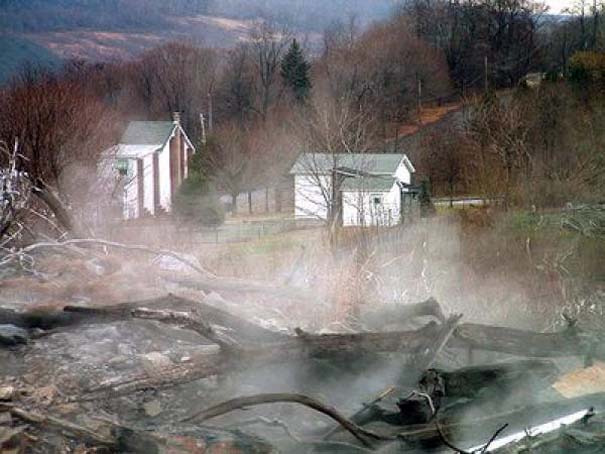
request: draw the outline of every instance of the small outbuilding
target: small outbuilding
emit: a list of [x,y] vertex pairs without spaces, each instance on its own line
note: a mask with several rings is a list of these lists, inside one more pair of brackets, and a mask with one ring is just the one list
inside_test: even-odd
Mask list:
[[289,172],[294,176],[295,217],[300,218],[317,218],[327,220],[332,218],[332,212],[338,222],[345,226],[388,226],[400,223],[403,215],[417,194],[412,189],[412,181],[415,168],[405,154],[393,153],[301,153]]
[[174,196],[179,187],[188,174],[188,164],[191,156],[196,150],[181,125],[179,114],[175,113],[172,121],[134,121],[130,122],[119,143],[114,148],[114,166],[121,177],[123,218],[128,219],[162,215],[170,212]]

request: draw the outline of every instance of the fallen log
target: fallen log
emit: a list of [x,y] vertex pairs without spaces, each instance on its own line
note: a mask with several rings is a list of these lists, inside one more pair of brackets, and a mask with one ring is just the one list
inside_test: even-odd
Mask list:
[[594,349],[595,358],[605,359],[605,348],[601,346],[595,346],[596,340],[594,336],[583,333],[574,327],[551,333],[540,333],[509,328],[468,323],[459,325],[454,332],[452,346],[499,352],[528,357],[547,357],[584,356],[589,354]]
[[143,307],[156,309],[161,308],[184,311],[193,311],[208,323],[224,327],[239,338],[244,340],[265,341],[274,341],[288,337],[287,335],[272,331],[225,311],[201,302],[191,300],[168,293],[166,296],[99,307],[66,306],[61,310],[36,310],[28,312],[18,312],[13,310],[0,308],[0,324],[12,325],[24,329],[38,329],[47,330],[62,329],[88,324],[108,323],[132,319],[132,311],[137,308]]
[[201,318],[197,314],[193,315],[186,312],[180,312],[161,310],[153,310],[145,308],[137,308],[132,310],[132,317],[148,320],[154,320],[192,330],[204,337],[220,346],[225,351],[231,351],[240,350],[241,346],[237,341],[215,329]]
[[[252,342],[242,343],[243,347],[228,355],[217,350],[207,354],[194,356],[189,363],[172,366],[160,375],[151,377],[144,373],[136,373],[126,377],[119,377],[89,389],[90,395],[85,399],[98,399],[105,392],[117,396],[142,389],[168,387],[211,376],[244,369],[251,366],[265,363],[310,358],[332,358],[336,355],[348,354],[379,353],[397,352],[415,354],[435,342],[444,333],[442,325],[431,322],[420,329],[412,331],[377,333],[332,334],[316,335],[305,333],[297,337],[286,336],[276,342]],[[540,353],[537,357],[553,357],[585,354],[585,348],[581,342],[581,337],[576,343],[577,335],[566,332],[541,334],[506,328],[494,327],[493,331],[495,339],[491,340],[481,337],[485,342],[484,349],[500,351],[505,353],[520,354],[519,347],[521,341],[527,343],[531,340],[540,339],[541,351],[528,349],[530,354]],[[479,325],[464,325],[455,328],[453,336],[449,338],[448,345],[466,348],[468,339],[473,339],[473,330],[478,326],[482,335],[487,327]],[[465,330],[463,340],[455,336],[461,328]]]
[[[86,323],[107,323],[131,318],[131,312],[133,308],[144,306],[149,307],[154,307],[168,305],[183,304],[184,301],[169,294],[165,297],[136,301],[98,308],[78,307],[66,306],[62,309],[53,310],[37,309],[27,312],[20,312],[0,307],[0,324],[12,325],[25,329],[33,329],[50,330],[80,325]],[[197,304],[190,301],[188,307],[193,307]]]
[[170,294],[163,297],[149,300],[138,301],[97,308],[74,306],[66,306],[63,310],[70,313],[76,313],[85,319],[87,323],[105,323],[109,321],[127,320],[133,318],[133,310],[139,308],[165,309],[190,312],[194,312],[198,318],[209,324],[226,328],[231,336],[243,341],[253,341],[257,342],[274,341],[289,338],[287,335],[266,329],[254,323],[248,321],[229,312],[204,303],[203,301],[196,301],[174,295]]
[[29,336],[28,331],[24,330],[13,325],[4,325],[0,324],[0,346],[13,346],[27,343]]
[[[189,363],[171,366],[161,373],[153,376],[141,372],[119,377],[90,388],[91,394],[85,399],[96,399],[105,392],[115,395],[121,395],[141,389],[171,386],[263,363],[295,359],[316,358],[330,358],[347,353],[357,357],[363,353],[398,352],[416,354],[443,344],[445,338],[449,347],[474,348],[527,356],[548,357],[586,355],[588,350],[597,358],[605,358],[605,348],[588,342],[591,338],[574,329],[568,329],[560,333],[536,333],[508,328],[492,327],[474,324],[449,325],[445,331],[443,326],[432,322],[417,330],[409,331],[377,333],[330,334],[320,335],[306,334],[296,337],[288,336],[270,331],[213,307],[169,295],[168,297],[101,308],[68,307],[65,312],[41,317],[37,314],[17,314],[8,310],[8,317],[12,317],[29,327],[63,326],[84,323],[101,323],[132,318],[132,310],[144,304],[154,307],[183,307],[195,310],[202,320],[224,326],[230,330],[228,335],[244,346],[228,356],[218,351],[193,357]],[[451,336],[451,327],[455,327]]]
[[[565,329],[559,332],[547,333],[540,333],[512,328],[466,323],[457,325],[447,343],[448,347],[491,351],[526,357],[551,357],[582,356],[605,360],[605,344],[597,342],[603,335],[584,333],[575,327]],[[267,330],[255,324],[213,307],[170,295],[167,304],[181,304],[181,307],[196,307],[199,311],[199,315],[211,323],[227,327],[239,336],[255,341],[286,339],[287,336]],[[122,311],[117,310],[116,317],[129,318],[128,309],[141,306],[154,307],[141,302],[122,306]],[[422,328],[414,331],[399,331],[404,342],[417,335],[427,334]],[[114,312],[114,308],[95,309],[81,308],[81,312],[108,314]],[[430,343],[431,339],[426,339],[418,343],[414,342],[409,348],[400,351],[414,352],[414,347],[422,343]],[[426,303],[420,303],[421,307],[415,314],[422,312]],[[67,311],[79,310],[68,306]]]
[[383,353],[400,351],[415,352],[426,346],[427,341],[435,339],[441,331],[440,326],[432,322],[420,329],[410,332],[402,332],[306,335],[297,337],[289,336],[277,342],[251,343],[242,343],[238,348],[225,351],[211,350],[204,354],[193,355],[187,363],[171,365],[156,375],[150,375],[146,372],[140,372],[106,381],[87,390],[84,395],[75,400],[94,400],[107,396],[118,396],[144,389],[169,387],[211,376],[244,369],[266,363],[300,359],[333,357],[340,354]]
[[[424,373],[414,389],[407,397],[400,399],[396,402],[397,409],[381,406],[378,401],[364,409],[365,411],[350,419],[359,424],[365,424],[375,421],[380,421],[395,426],[428,423],[444,408],[450,409],[459,404],[463,406],[472,401],[476,408],[487,402],[495,402],[498,408],[503,407],[502,396],[510,396],[514,390],[526,390],[529,398],[533,389],[545,389],[556,380],[559,371],[553,361],[532,359],[518,361],[466,367],[450,371],[430,369]],[[516,402],[511,400],[511,407]]]
[[10,309],[0,308],[0,324],[5,325],[11,325],[19,328],[28,329],[39,329],[48,330],[60,327],[68,326],[75,323],[74,317],[61,311],[44,311],[18,312]]
[[419,382],[420,389],[427,393],[434,394],[436,388],[442,391],[443,397],[448,399],[475,398],[489,388],[493,388],[495,393],[506,394],[521,384],[526,385],[530,382],[539,383],[543,386],[553,383],[560,372],[553,361],[533,359],[517,361],[465,367],[450,371],[435,369],[430,369],[425,372]]
[[436,299],[432,297],[424,301],[414,304],[383,304],[379,309],[367,310],[361,313],[360,320],[364,326],[370,330],[383,329],[385,323],[390,325],[399,324],[406,324],[415,318],[420,317],[433,317],[443,323],[447,317],[444,315],[440,305]]
[[413,365],[416,370],[423,371],[431,367],[439,353],[440,353],[455,331],[459,321],[463,317],[460,313],[459,315],[454,315],[444,320],[438,333],[435,338],[427,343],[424,349],[415,356],[413,363]]
[[[427,373],[419,385],[420,390],[432,393],[437,406],[439,396],[433,394],[435,390],[451,402],[457,399],[475,397],[485,390],[491,390],[499,396],[513,386],[526,386],[529,381],[538,380],[543,386],[545,381],[554,379],[557,370],[553,362],[537,360],[526,360],[517,362],[464,368],[449,372],[439,372],[439,388],[428,384],[428,376],[436,377],[437,371],[432,370]],[[340,426],[368,447],[368,441],[387,442],[401,436],[401,432],[381,433],[360,427],[370,421],[364,418],[359,419],[347,418],[340,414],[334,409],[304,395],[282,393],[284,394],[263,394],[233,399],[195,413],[183,419],[184,422],[195,421],[203,422],[230,412],[255,405],[280,402],[293,402],[308,406],[332,417],[338,422]],[[400,426],[431,420],[415,413],[405,414],[411,407],[402,405],[400,400],[398,415],[391,414],[389,424]],[[493,432],[491,438],[486,437],[490,444],[506,423],[500,425],[498,430]],[[439,425],[435,425],[437,435],[442,442],[445,438]],[[436,414],[439,407],[431,408],[431,417]],[[331,430],[328,435],[334,435],[335,431]],[[433,401],[428,395],[428,403]],[[448,431],[452,432],[452,427],[448,426]],[[382,421],[389,420],[383,416]]]
[[[38,328],[47,330],[85,323],[104,323],[132,318],[132,310],[137,307],[162,308],[190,311],[195,309],[200,317],[209,323],[227,327],[233,336],[251,341],[261,342],[288,339],[287,335],[268,330],[230,313],[206,304],[170,295],[150,300],[138,301],[99,308],[68,306],[62,311],[37,311],[22,313],[0,308],[0,324],[8,324],[27,329]],[[552,333],[540,333],[510,328],[467,323],[457,325],[447,343],[447,347],[493,351],[527,357],[591,356],[597,359],[605,360],[605,346],[598,343],[596,339],[601,336],[590,335],[574,328]],[[422,329],[413,331],[400,331],[402,340],[406,341],[414,336],[426,334]],[[418,315],[426,309],[427,302],[423,302],[414,314]],[[413,351],[413,347],[408,348],[400,347],[407,352]],[[434,303],[429,300],[429,306],[433,307]]]
[[[416,354],[412,363],[413,368],[420,373],[430,367],[451,336],[462,316],[456,315],[445,320],[440,329],[433,339],[427,339],[426,343],[420,351]],[[406,400],[408,407],[406,408],[400,407],[401,412],[405,413],[410,412],[412,420],[416,420],[419,410],[414,407],[421,406],[420,413],[428,407],[429,410],[419,422],[430,419],[436,413],[436,408],[434,408],[432,399],[437,397],[420,393],[427,397],[419,402],[421,404],[408,406],[414,402],[410,398]],[[369,416],[370,419],[376,416],[375,410],[377,405],[384,397],[392,392],[394,388],[390,388],[368,404],[364,404],[363,408],[351,416],[351,420],[355,422],[362,421]],[[400,382],[403,383],[413,381],[414,374],[409,374],[409,367],[405,369],[408,372],[407,377],[400,377]],[[324,435],[324,440],[328,438],[339,431],[339,427],[335,426]],[[433,307],[433,301],[429,300],[418,305],[421,307],[428,304]],[[418,404],[418,400],[413,403]]]

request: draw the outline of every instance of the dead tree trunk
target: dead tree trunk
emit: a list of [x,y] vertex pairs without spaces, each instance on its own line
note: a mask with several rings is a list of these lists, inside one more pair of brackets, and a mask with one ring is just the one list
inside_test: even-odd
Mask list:
[[[277,341],[257,343],[242,343],[195,356],[188,363],[171,365],[154,376],[146,372],[118,377],[86,390],[83,400],[93,400],[107,395],[118,396],[127,394],[141,389],[169,387],[207,377],[236,371],[267,363],[309,358],[335,357],[335,355],[389,352],[401,351],[406,352],[418,352],[439,335],[441,330],[439,325],[431,323],[419,330],[407,332],[336,334],[313,335],[299,331],[300,335],[296,337],[290,336]],[[175,314],[168,311],[135,311],[134,315],[142,313],[148,319],[152,315],[159,320],[169,320],[171,323],[181,318],[181,314]],[[191,323],[187,322],[185,327],[193,327]]]

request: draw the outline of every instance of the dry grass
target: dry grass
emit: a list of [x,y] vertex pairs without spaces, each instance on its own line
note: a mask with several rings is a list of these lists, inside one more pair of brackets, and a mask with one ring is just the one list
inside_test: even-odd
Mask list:
[[[310,329],[342,329],[352,314],[384,304],[417,302],[433,296],[444,305],[446,311],[464,313],[465,320],[531,329],[551,328],[563,310],[595,326],[605,326],[605,262],[605,241],[562,230],[556,222],[544,223],[533,215],[521,212],[507,213],[483,209],[448,212],[430,219],[423,219],[402,229],[380,229],[369,232],[345,228],[338,253],[330,252],[326,233],[321,229],[298,231],[265,237],[251,242],[216,245],[191,244],[186,235],[159,235],[161,246],[184,252],[196,257],[202,265],[220,275],[265,281],[273,285],[283,284],[313,291],[317,296],[317,302],[306,304],[257,295],[227,294],[222,296],[237,306],[232,309],[252,319],[279,320],[281,325],[300,326]],[[24,308],[53,307],[77,303],[100,305],[155,296],[175,289],[164,288],[149,257],[141,258],[111,256],[97,263],[62,255],[39,257],[38,266],[45,274],[41,277],[17,277],[0,281],[0,300],[3,306]],[[104,271],[99,275],[96,265],[100,265]],[[362,239],[367,242],[367,249],[362,248]],[[152,235],[145,235],[153,243]]]
[[415,134],[425,127],[443,120],[449,113],[461,109],[461,103],[454,103],[440,106],[424,107],[416,117],[414,122],[404,124],[399,126],[397,134],[399,138]]

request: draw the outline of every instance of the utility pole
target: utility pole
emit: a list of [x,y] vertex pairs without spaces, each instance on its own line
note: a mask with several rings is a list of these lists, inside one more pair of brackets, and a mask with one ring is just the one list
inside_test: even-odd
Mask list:
[[212,93],[208,91],[208,131],[211,135],[212,134],[213,128],[213,108]]
[[421,102],[422,92],[422,82],[419,76],[418,72],[416,72],[417,88],[417,113],[419,122],[421,122],[421,112],[422,106]]
[[207,142],[206,135],[205,121],[204,114],[202,113],[200,113],[201,133],[202,134],[201,141],[203,145],[206,145]]
[[488,59],[487,54],[484,58],[484,83],[485,93],[487,94],[489,89],[488,80]]

